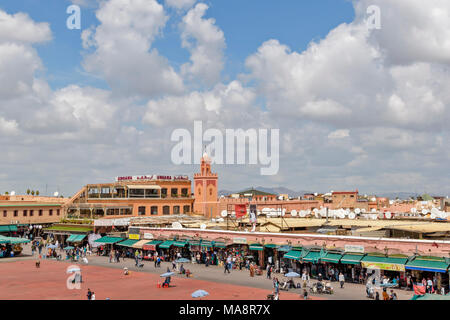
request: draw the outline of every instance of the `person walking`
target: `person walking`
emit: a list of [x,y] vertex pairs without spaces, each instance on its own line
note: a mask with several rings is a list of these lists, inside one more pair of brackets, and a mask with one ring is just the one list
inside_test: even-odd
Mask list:
[[272,268],[270,264],[268,264],[267,269],[267,279],[271,279],[271,274]]
[[339,281],[341,289],[343,288],[345,282],[345,278],[342,272],[340,272],[339,277]]
[[228,272],[229,273],[230,273],[229,266],[229,264],[228,263],[224,263],[224,274]]
[[301,278],[303,283],[303,288],[306,288],[309,280],[309,276],[306,270],[304,270]]
[[92,293],[90,289],[88,287],[87,298],[89,300],[91,300],[92,296]]

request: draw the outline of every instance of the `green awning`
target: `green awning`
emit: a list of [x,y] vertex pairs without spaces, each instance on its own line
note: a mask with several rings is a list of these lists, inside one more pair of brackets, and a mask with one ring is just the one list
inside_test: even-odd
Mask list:
[[48,231],[46,232],[51,231],[70,232],[82,232],[87,233],[93,231],[93,227],[85,227],[79,226],[81,227],[73,226],[51,226],[51,227],[43,229],[41,230]]
[[300,259],[301,255],[302,252],[297,250],[292,250],[290,251],[283,256],[283,258],[298,260]]
[[207,240],[201,242],[201,246],[207,248],[212,248],[213,246],[212,242],[210,241],[205,241]]
[[449,267],[449,263],[446,262],[445,258],[433,257],[425,258],[417,257],[412,261],[408,262],[405,266],[406,269],[415,270],[427,271],[434,272],[438,272],[445,273]]
[[310,251],[306,256],[301,259],[304,261],[313,263],[317,263],[320,258],[320,252],[316,251]]
[[144,244],[147,245],[158,245],[162,243],[164,241],[158,240],[153,240]]
[[79,242],[83,240],[86,236],[87,235],[70,235],[68,239],[65,241],[70,242]]
[[403,265],[407,263],[408,258],[404,257],[405,258],[397,257],[393,257],[377,256],[367,255],[360,261],[363,262],[379,263],[394,264],[398,264]]
[[168,249],[173,245],[174,241],[170,240],[166,240],[168,241],[164,241],[163,243],[159,244],[159,248],[162,249]]
[[16,225],[1,225],[0,228],[0,232],[16,232],[18,230]]
[[0,243],[7,244],[16,244],[29,243],[30,241],[29,239],[16,237],[10,237],[0,236]]
[[122,246],[128,247],[132,247],[135,243],[139,241],[140,240],[131,239],[127,239],[127,240],[117,243],[117,245]]
[[276,244],[265,244],[264,247],[267,248],[274,249],[278,248],[278,245]]
[[341,259],[340,262],[343,264],[347,264],[356,265],[360,264],[361,259],[364,257],[364,254],[344,254]]
[[201,240],[189,240],[188,242],[190,246],[200,246]]
[[284,245],[280,246],[277,250],[281,252],[288,252],[292,250],[292,247],[288,245]]
[[335,263],[339,263],[340,260],[342,256],[342,254],[336,253],[328,253],[323,257],[322,256],[321,261]]
[[189,242],[183,241],[175,241],[173,244],[174,246],[179,247],[185,247],[188,243]]
[[221,242],[217,241],[219,242],[214,242],[213,247],[216,248],[226,248],[226,246],[225,242]]
[[303,247],[301,246],[294,246],[293,245],[292,250],[302,251],[303,249]]
[[252,244],[249,246],[249,250],[259,251],[263,251],[264,249],[264,247],[260,244]]
[[118,237],[112,237],[107,236],[103,237],[94,241],[95,242],[99,243],[112,244],[119,242],[123,240],[124,240],[124,238]]

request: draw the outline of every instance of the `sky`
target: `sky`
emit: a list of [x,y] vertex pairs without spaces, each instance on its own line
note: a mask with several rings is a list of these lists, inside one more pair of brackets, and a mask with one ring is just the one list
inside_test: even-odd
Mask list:
[[[248,186],[287,187],[291,189],[322,192],[358,189],[361,193],[412,192],[446,195],[450,193],[450,149],[450,3],[445,0],[320,0],[316,1],[220,0],[3,0],[0,4],[0,139],[2,154],[0,162],[0,192],[24,193],[29,187],[47,195],[57,191],[69,197],[86,184],[113,181],[116,176],[148,174],[191,175],[198,170],[198,163],[176,165],[171,154],[176,144],[170,137],[177,128],[193,132],[194,121],[201,121],[205,129],[279,130],[279,171],[272,175],[261,175],[262,164],[213,164],[213,170],[219,174],[219,189],[240,190]],[[70,15],[65,11],[72,3],[80,7],[81,29],[68,29],[66,22]],[[368,28],[372,16],[371,5],[379,9],[379,28]]]

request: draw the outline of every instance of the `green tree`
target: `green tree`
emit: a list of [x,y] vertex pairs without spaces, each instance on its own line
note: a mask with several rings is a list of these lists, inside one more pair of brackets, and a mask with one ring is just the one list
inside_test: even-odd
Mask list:
[[9,194],[8,190],[6,193],[5,191],[5,195],[9,195]]
[[31,191],[30,189],[27,189],[27,195],[29,195]]
[[35,195],[35,191],[33,189],[31,192],[31,195],[35,196],[33,195]]
[[36,192],[36,196],[39,196],[40,193],[38,189]]

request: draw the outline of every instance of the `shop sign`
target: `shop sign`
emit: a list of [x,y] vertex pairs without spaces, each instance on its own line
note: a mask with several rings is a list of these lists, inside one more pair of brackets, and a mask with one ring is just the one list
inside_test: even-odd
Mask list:
[[344,247],[344,251],[346,252],[359,253],[364,253],[364,246],[354,245],[345,245]]
[[154,239],[153,234],[149,233],[144,233],[144,234],[143,238],[146,239]]
[[169,175],[141,175],[139,176],[120,176],[115,178],[116,183],[117,182],[130,181],[137,181],[148,180],[152,181],[163,180],[168,180],[172,181],[177,180],[189,180],[189,177],[185,175],[167,176]]
[[129,239],[135,240],[139,240],[140,238],[140,234],[129,234]]
[[233,243],[236,244],[247,244],[247,239],[245,238],[233,238]]
[[405,267],[404,265],[396,264],[383,263],[369,262],[361,262],[361,264],[363,268],[372,269],[379,269],[383,270],[394,271],[405,272]]

